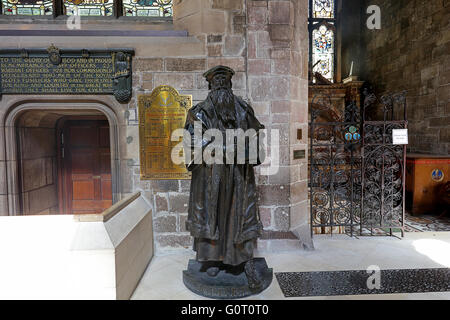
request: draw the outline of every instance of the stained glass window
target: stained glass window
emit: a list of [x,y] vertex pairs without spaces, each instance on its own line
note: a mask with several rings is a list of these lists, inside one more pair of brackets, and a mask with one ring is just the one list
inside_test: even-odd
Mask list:
[[[82,0],[1,0],[2,15],[54,15],[54,11],[59,12],[62,6],[62,15],[96,16],[117,16],[154,17],[173,17],[173,0]],[[118,12],[115,12],[115,8],[119,8]],[[54,9],[54,3],[58,9]]]
[[36,16],[41,15],[53,15],[53,0],[2,0],[2,13],[5,15],[32,15]]
[[93,16],[113,16],[113,7],[114,5],[113,0],[63,0],[64,6],[64,13],[67,15]]
[[313,0],[312,15],[315,18],[330,18],[330,19],[334,18],[335,5],[335,1],[333,0]]
[[161,17],[165,17],[172,16],[172,6],[173,8],[172,0],[123,0],[123,16],[142,16]]
[[333,81],[334,77],[334,32],[325,25],[320,25],[320,27],[312,31],[312,58],[313,72],[318,72],[326,78]]
[[310,52],[310,64],[312,68],[312,73],[315,74],[316,72],[332,82],[335,80],[335,71],[336,25],[336,12],[337,0],[309,0],[309,8]]

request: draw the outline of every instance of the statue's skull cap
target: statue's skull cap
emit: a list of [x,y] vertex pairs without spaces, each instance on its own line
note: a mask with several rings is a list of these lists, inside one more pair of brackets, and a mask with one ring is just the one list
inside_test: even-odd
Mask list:
[[212,68],[205,72],[203,75],[209,83],[213,78],[214,76],[218,74],[222,74],[226,75],[230,80],[235,73],[232,69],[226,66],[219,65]]

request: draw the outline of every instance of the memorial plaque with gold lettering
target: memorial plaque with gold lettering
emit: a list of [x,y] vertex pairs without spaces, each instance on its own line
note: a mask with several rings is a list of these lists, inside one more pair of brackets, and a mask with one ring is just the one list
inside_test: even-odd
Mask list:
[[139,115],[140,151],[141,179],[145,180],[156,179],[190,179],[190,174],[187,170],[184,163],[184,153],[182,142],[182,131],[180,136],[173,133],[177,129],[184,129],[187,112],[192,105],[192,96],[188,95],[181,95],[173,88],[169,86],[159,86],[149,95],[142,95],[138,97]]
[[131,97],[131,69],[131,58],[134,53],[133,49],[60,49],[52,45],[46,49],[0,49],[0,95],[5,94],[113,94],[119,102],[123,103],[129,101]]

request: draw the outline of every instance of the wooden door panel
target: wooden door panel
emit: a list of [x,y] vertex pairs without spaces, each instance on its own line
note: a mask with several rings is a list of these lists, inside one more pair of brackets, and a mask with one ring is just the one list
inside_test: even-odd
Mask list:
[[86,174],[73,174],[71,175],[72,179],[72,181],[79,181],[92,180],[94,176],[93,173],[88,173]]
[[98,142],[95,138],[97,135],[98,128],[85,126],[74,126],[70,128],[71,147],[90,147],[94,148],[98,146]]
[[71,170],[72,175],[77,174],[94,174],[95,164],[95,155],[93,149],[76,149],[74,148],[70,150],[72,167]]
[[103,210],[109,208],[107,207],[111,206],[111,200],[99,200],[101,201],[95,200],[78,200],[73,202],[73,209],[76,210],[95,210],[99,209],[103,211]]
[[93,200],[95,199],[94,194],[94,181],[88,181],[73,181],[73,200]]
[[100,200],[102,199],[101,188],[101,183],[100,176],[95,176],[94,181],[94,199],[96,200]]
[[100,154],[100,172],[103,174],[107,174],[111,173],[111,156],[109,151],[106,153],[102,152],[102,154]]
[[73,201],[73,212],[97,213],[100,213],[107,209],[112,205],[112,201],[110,200],[100,200],[102,201],[94,200],[75,200],[77,201]]
[[108,148],[109,150],[110,142],[109,127],[100,127],[99,130],[99,147],[103,148],[104,147]]
[[102,199],[112,200],[112,181],[110,180],[102,180],[102,188],[101,186],[102,194]]
[[64,131],[67,135],[65,148],[67,155],[64,164],[66,168],[65,172],[66,176],[67,210],[69,214],[85,214],[100,213],[112,205],[111,157],[109,141],[109,129],[107,121],[79,120],[71,120],[66,123]]

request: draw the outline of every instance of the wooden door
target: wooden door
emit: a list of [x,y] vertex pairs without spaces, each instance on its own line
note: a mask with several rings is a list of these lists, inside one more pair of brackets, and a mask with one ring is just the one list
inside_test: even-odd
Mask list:
[[68,214],[83,214],[100,213],[112,205],[111,170],[111,161],[109,127],[108,122],[104,120],[69,120],[64,123],[62,141],[62,157],[64,181],[64,196],[65,212]]

